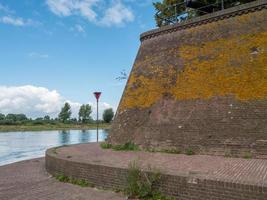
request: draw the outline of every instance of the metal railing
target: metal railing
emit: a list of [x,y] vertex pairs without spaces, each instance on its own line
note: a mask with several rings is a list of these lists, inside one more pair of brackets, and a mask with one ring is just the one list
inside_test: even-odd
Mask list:
[[[227,0],[218,0],[214,3],[208,4],[194,8],[192,5],[190,7],[190,2],[199,2],[196,0],[187,0],[184,2],[179,3],[166,7],[163,11],[159,11],[156,13],[156,17],[161,20],[162,24],[162,25],[166,25],[170,24],[179,23],[195,17],[203,15],[225,9],[225,2],[227,2]],[[241,4],[240,3],[239,1],[233,1],[230,7],[229,4],[227,8],[232,7],[233,7]],[[167,17],[162,17],[167,13],[172,13],[171,15]]]

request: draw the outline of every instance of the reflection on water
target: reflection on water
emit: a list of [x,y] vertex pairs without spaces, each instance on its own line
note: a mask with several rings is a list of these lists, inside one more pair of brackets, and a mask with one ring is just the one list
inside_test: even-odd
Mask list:
[[[52,147],[73,144],[92,142],[96,142],[97,137],[96,130],[72,130],[68,131],[50,131],[28,132],[14,132],[0,133],[0,166],[3,165],[15,162],[39,157],[43,157],[45,154],[45,150]],[[108,134],[107,130],[99,130],[99,141],[104,141]]]

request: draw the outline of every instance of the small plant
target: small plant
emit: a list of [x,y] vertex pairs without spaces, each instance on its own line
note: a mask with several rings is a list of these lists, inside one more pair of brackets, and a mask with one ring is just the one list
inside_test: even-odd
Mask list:
[[244,159],[251,159],[252,158],[252,154],[250,152],[246,152],[243,156]]
[[139,149],[138,145],[135,144],[131,142],[128,142],[124,144],[124,146],[125,150],[129,150],[134,151],[139,150]]
[[77,179],[62,175],[57,175],[55,178],[59,181],[61,182],[75,184],[73,185],[78,185],[82,187],[94,187],[94,185],[86,180],[82,179]]
[[174,154],[180,154],[181,152],[179,149],[175,148],[172,148],[168,149],[163,149],[159,152]]
[[227,157],[232,157],[232,154],[230,150],[226,150],[224,156]]
[[185,150],[185,154],[188,155],[194,155],[194,151],[190,148],[188,148]]
[[136,162],[132,162],[129,166],[129,170],[127,178],[127,186],[125,190],[126,194],[130,196],[130,197],[142,199],[147,200],[172,200],[172,198],[167,197],[161,194],[161,192],[157,191],[154,186],[160,179],[160,174],[159,172],[155,172],[149,173],[142,171]]
[[100,145],[102,149],[111,149],[112,148],[112,144],[104,142],[105,143],[101,143]]

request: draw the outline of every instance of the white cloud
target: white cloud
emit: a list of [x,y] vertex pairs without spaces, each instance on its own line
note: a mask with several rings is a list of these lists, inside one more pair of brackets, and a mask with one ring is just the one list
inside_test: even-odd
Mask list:
[[49,55],[47,54],[41,54],[36,52],[32,52],[28,54],[29,57],[34,58],[41,58],[45,59],[49,57]]
[[47,4],[52,12],[57,15],[62,16],[68,16],[76,14],[80,15],[84,17],[90,21],[94,21],[97,15],[93,9],[93,5],[94,6],[100,1],[98,0],[46,0]]
[[130,22],[134,20],[134,16],[130,9],[124,6],[121,2],[118,2],[116,3],[106,10],[104,16],[100,22],[100,24],[107,25],[105,26],[118,25],[122,25],[126,22]]
[[46,0],[48,6],[51,11],[55,14],[62,17],[67,16],[76,15],[81,16],[89,21],[102,26],[110,26],[114,25],[116,26],[120,26],[127,22],[130,22],[134,20],[134,15],[130,8],[126,7],[121,0],[111,0],[107,1],[101,0]]
[[81,33],[85,33],[85,31],[83,27],[81,25],[77,24],[76,23],[75,28],[76,30]]
[[2,17],[0,21],[3,23],[8,24],[10,24],[16,26],[23,26],[25,25],[25,21],[21,18],[16,18],[9,16],[5,16],[3,17]]
[[11,14],[12,13],[16,13],[7,6],[2,4],[0,4],[0,11],[4,11],[3,12]]
[[84,27],[79,24],[76,24],[76,25],[70,28],[69,30],[73,32],[77,32],[83,34],[85,36],[86,35],[86,31],[85,31]]
[[34,20],[29,19],[25,19],[18,17],[8,16],[4,16],[0,18],[0,22],[6,24],[17,26],[25,26],[36,25],[39,23],[32,21]]
[[[8,114],[9,113],[23,113],[30,117],[36,118],[37,117],[42,117],[46,115],[49,115],[53,117],[57,117],[58,113],[59,113],[61,108],[64,104],[66,102],[70,103],[72,109],[72,113],[73,113],[72,117],[77,117],[78,113],[81,103],[72,101],[65,98],[61,95],[55,90],[50,90],[44,87],[38,87],[30,85],[23,86],[9,86],[11,87],[4,86],[0,86],[0,113]],[[112,107],[108,103],[101,102],[99,103],[100,119],[104,109]],[[95,119],[96,113],[96,103],[89,103],[93,109],[93,113],[92,115]]]

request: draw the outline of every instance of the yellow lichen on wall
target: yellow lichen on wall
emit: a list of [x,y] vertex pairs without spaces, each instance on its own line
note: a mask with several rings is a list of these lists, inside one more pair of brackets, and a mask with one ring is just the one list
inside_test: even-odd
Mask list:
[[185,46],[180,48],[178,53],[185,64],[183,72],[179,73],[177,76],[176,84],[172,89],[172,94],[178,99],[207,99],[216,96],[225,96],[232,95],[239,100],[252,100],[267,99],[267,32],[266,32],[254,35],[246,35],[235,37],[231,39],[221,39],[214,42],[207,43],[203,46]]
[[[147,67],[147,69],[150,73],[150,77],[147,77],[143,75],[138,76],[134,73],[131,75],[125,92],[124,97],[122,100],[120,108],[144,107],[148,107],[161,98],[168,89],[173,85],[172,81],[170,77],[172,77],[176,75],[176,73],[174,69],[174,67],[170,66],[169,67],[167,71],[163,71],[163,68],[158,66],[149,66],[151,67]],[[166,73],[168,74],[166,77]]]
[[151,106],[166,94],[177,100],[202,99],[208,99],[217,96],[233,96],[237,99],[242,101],[267,99],[267,32],[263,32],[257,34],[241,35],[226,39],[222,38],[218,40],[199,45],[191,46],[193,45],[182,46],[174,51],[171,49],[165,52],[165,57],[172,57],[177,60],[177,66],[163,65],[157,64],[157,58],[147,57],[142,61],[138,60],[131,75],[123,98],[121,102],[120,109],[133,108],[145,108]]

